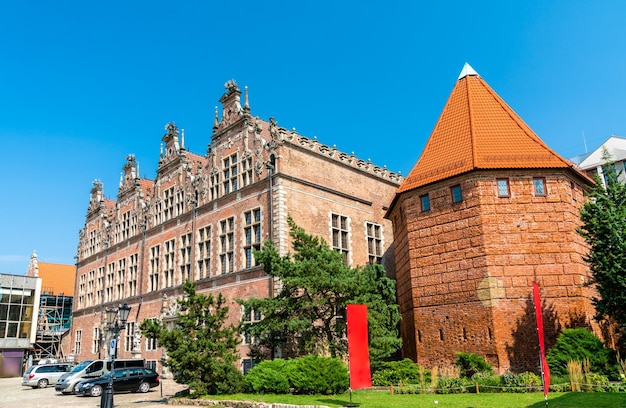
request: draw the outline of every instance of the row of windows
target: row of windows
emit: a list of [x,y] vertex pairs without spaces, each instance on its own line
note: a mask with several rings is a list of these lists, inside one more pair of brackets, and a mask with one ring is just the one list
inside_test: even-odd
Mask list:
[[[337,251],[342,253],[346,264],[350,264],[350,221],[347,216],[339,214],[330,213],[331,237],[332,248]],[[382,263],[383,247],[382,226],[371,222],[365,222],[365,235],[367,243],[368,257],[368,263],[373,264]]]
[[[239,154],[235,153],[222,159],[222,170],[212,174],[209,178],[209,200],[215,200],[221,196],[229,194],[253,183],[254,177],[252,157],[239,158]],[[188,211],[190,202],[183,189],[177,189],[173,186],[163,190],[160,199],[154,205],[153,223],[157,225],[181,215]],[[128,211],[121,214],[121,218],[114,228],[113,235],[114,243],[122,242],[139,233],[140,220],[137,213],[132,214]],[[103,245],[109,245],[103,234],[90,230],[82,256],[90,256],[103,249]]]
[[[256,208],[243,213],[241,220],[241,239],[237,235],[235,216],[218,221],[216,233],[217,260],[212,260],[213,225],[201,226],[195,233],[195,242],[191,232],[148,248],[148,270],[147,291],[151,292],[181,284],[188,280],[195,281],[236,271],[236,243],[241,242],[241,269],[247,269],[258,265],[253,254],[255,250],[260,250],[262,241],[261,208]],[[138,254],[132,254],[127,258],[123,258],[79,276],[78,306],[90,306],[138,295],[138,275],[139,263]],[[330,213],[330,228],[332,248],[342,253],[346,264],[350,263],[351,234],[350,219],[346,215]],[[365,222],[365,237],[367,246],[368,262],[372,264],[381,263],[383,254],[383,233],[381,225],[369,222]],[[195,253],[191,252],[195,244]]]
[[[506,178],[500,178],[496,180],[497,190],[497,196],[503,198],[510,197],[510,181]],[[545,178],[538,178],[533,178],[533,188],[535,196],[542,197],[547,196],[546,183]],[[450,194],[452,203],[458,203],[463,201],[463,197],[462,190],[460,185],[455,185],[450,188]],[[424,194],[420,196],[421,211],[428,211],[431,209],[430,194]]]
[[[212,225],[202,226],[196,232],[194,261],[192,257],[193,237],[191,232],[148,249],[148,291],[154,291],[184,283],[185,280],[198,280],[221,274],[231,273],[235,271],[235,244],[238,238],[235,227],[235,217],[229,217],[219,222],[217,226],[218,258],[212,275]],[[78,297],[79,305],[89,306],[104,302],[109,302],[138,294],[138,254],[132,254],[127,258],[123,258],[80,276]],[[258,265],[253,255],[254,250],[260,250],[262,241],[261,209],[257,208],[242,213],[242,268],[246,269]]]

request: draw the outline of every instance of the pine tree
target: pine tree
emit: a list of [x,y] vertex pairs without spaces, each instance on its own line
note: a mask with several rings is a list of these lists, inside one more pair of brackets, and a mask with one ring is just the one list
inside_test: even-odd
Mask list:
[[260,312],[263,317],[260,321],[242,325],[241,330],[258,341],[252,352],[252,357],[258,359],[275,357],[274,351],[280,348],[283,357],[295,357],[313,354],[344,358],[347,352],[345,309],[348,303],[363,303],[368,305],[370,355],[372,360],[378,360],[389,356],[398,350],[401,344],[397,330],[397,325],[400,319],[395,294],[395,281],[387,277],[384,268],[379,265],[371,265],[364,268],[351,268],[345,264],[343,254],[332,249],[323,239],[308,234],[289,217],[288,220],[294,253],[282,257],[270,241],[265,242],[262,251],[255,251],[255,258],[264,265],[265,272],[281,281],[282,287],[276,296],[262,299],[252,298],[245,301],[239,300],[246,310]]
[[599,297],[593,299],[597,319],[613,319],[622,326],[626,325],[626,185],[617,179],[619,175],[605,150],[603,157],[609,163],[603,166],[606,188],[598,177],[595,186],[588,194],[588,200],[581,210],[581,218],[584,224],[579,228],[579,232],[590,246],[589,253],[585,258],[591,269],[592,281],[598,291]]
[[219,296],[196,294],[195,283],[188,281],[182,286],[186,296],[178,302],[180,308],[174,327],[168,327],[167,322],[159,322],[145,319],[141,326],[143,334],[151,338],[156,338],[159,345],[167,351],[167,359],[165,363],[173,373],[176,382],[189,385],[193,393],[198,395],[235,393],[241,390],[242,376],[234,364],[238,360],[237,346],[239,342],[236,328],[232,325],[226,325],[228,310],[225,299],[220,292]]

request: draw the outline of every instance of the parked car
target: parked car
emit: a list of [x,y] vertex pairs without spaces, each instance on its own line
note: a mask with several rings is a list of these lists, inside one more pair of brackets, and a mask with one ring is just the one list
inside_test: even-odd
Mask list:
[[61,376],[66,373],[71,371],[73,365],[68,363],[58,363],[52,364],[33,365],[24,373],[23,377],[22,386],[29,386],[33,388],[45,388],[49,385],[54,385]]
[[[111,360],[85,360],[73,368],[71,372],[61,376],[55,386],[55,390],[67,394],[75,393],[75,386],[79,383],[86,380],[98,378],[111,371]],[[135,367],[145,367],[145,359],[116,359],[113,368],[117,369]]]
[[150,388],[158,386],[160,378],[158,373],[151,369],[142,367],[135,367],[131,368],[116,369],[96,379],[92,379],[80,382],[75,388],[75,392],[80,395],[93,396],[100,396],[108,385],[110,376],[113,375],[113,386],[114,392],[124,391],[139,392],[148,392]]

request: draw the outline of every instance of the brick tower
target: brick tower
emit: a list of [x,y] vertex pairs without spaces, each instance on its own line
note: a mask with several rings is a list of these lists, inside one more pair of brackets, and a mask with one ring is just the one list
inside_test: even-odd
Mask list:
[[583,202],[583,189],[593,183],[590,179],[549,148],[487,84],[470,66],[466,64],[417,163],[399,188],[387,214],[393,222],[398,296],[402,317],[401,329],[404,355],[427,367],[453,363],[456,351],[473,352],[485,356],[500,372],[534,370],[538,367],[538,346],[531,293],[532,281],[538,282],[541,288],[547,346],[551,345],[560,330],[567,327],[589,325],[593,312],[590,300],[592,290],[584,285],[590,275],[583,258],[587,247],[575,229],[580,224],[579,209]]

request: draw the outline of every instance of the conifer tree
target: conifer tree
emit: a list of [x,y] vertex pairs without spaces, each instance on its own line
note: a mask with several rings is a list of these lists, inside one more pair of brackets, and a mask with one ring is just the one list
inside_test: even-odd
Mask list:
[[237,346],[239,342],[236,328],[232,325],[227,325],[228,308],[225,304],[226,300],[220,292],[216,298],[212,295],[196,294],[195,283],[188,281],[182,286],[186,296],[178,302],[180,308],[173,327],[168,327],[167,322],[159,322],[145,319],[140,326],[145,337],[156,338],[159,345],[165,349],[167,354],[166,366],[170,368],[176,382],[189,385],[193,393],[198,395],[235,393],[241,390],[242,376],[234,364],[238,360]]
[[599,297],[593,299],[597,319],[612,319],[622,326],[626,325],[626,185],[618,179],[619,175],[611,161],[610,155],[605,151],[602,158],[609,162],[603,166],[604,177],[606,184],[606,188],[598,177],[596,183],[588,194],[588,199],[581,210],[581,217],[583,224],[578,231],[589,245],[589,252],[585,259],[591,268],[592,282],[598,291]]
[[278,279],[282,287],[276,296],[262,299],[253,298],[240,302],[247,311],[255,311],[263,317],[260,321],[242,324],[241,330],[256,341],[251,357],[258,359],[276,357],[274,352],[280,349],[281,357],[296,357],[311,354],[345,357],[347,351],[345,309],[348,303],[363,303],[368,305],[369,340],[371,360],[379,360],[388,357],[399,349],[401,341],[398,335],[397,326],[400,318],[395,293],[395,281],[387,277],[385,270],[381,265],[369,265],[363,268],[351,268],[345,264],[343,254],[332,249],[323,239],[308,234],[289,217],[288,221],[294,253],[282,257],[270,241],[265,242],[261,251],[255,251],[255,258],[264,265],[265,272]]

